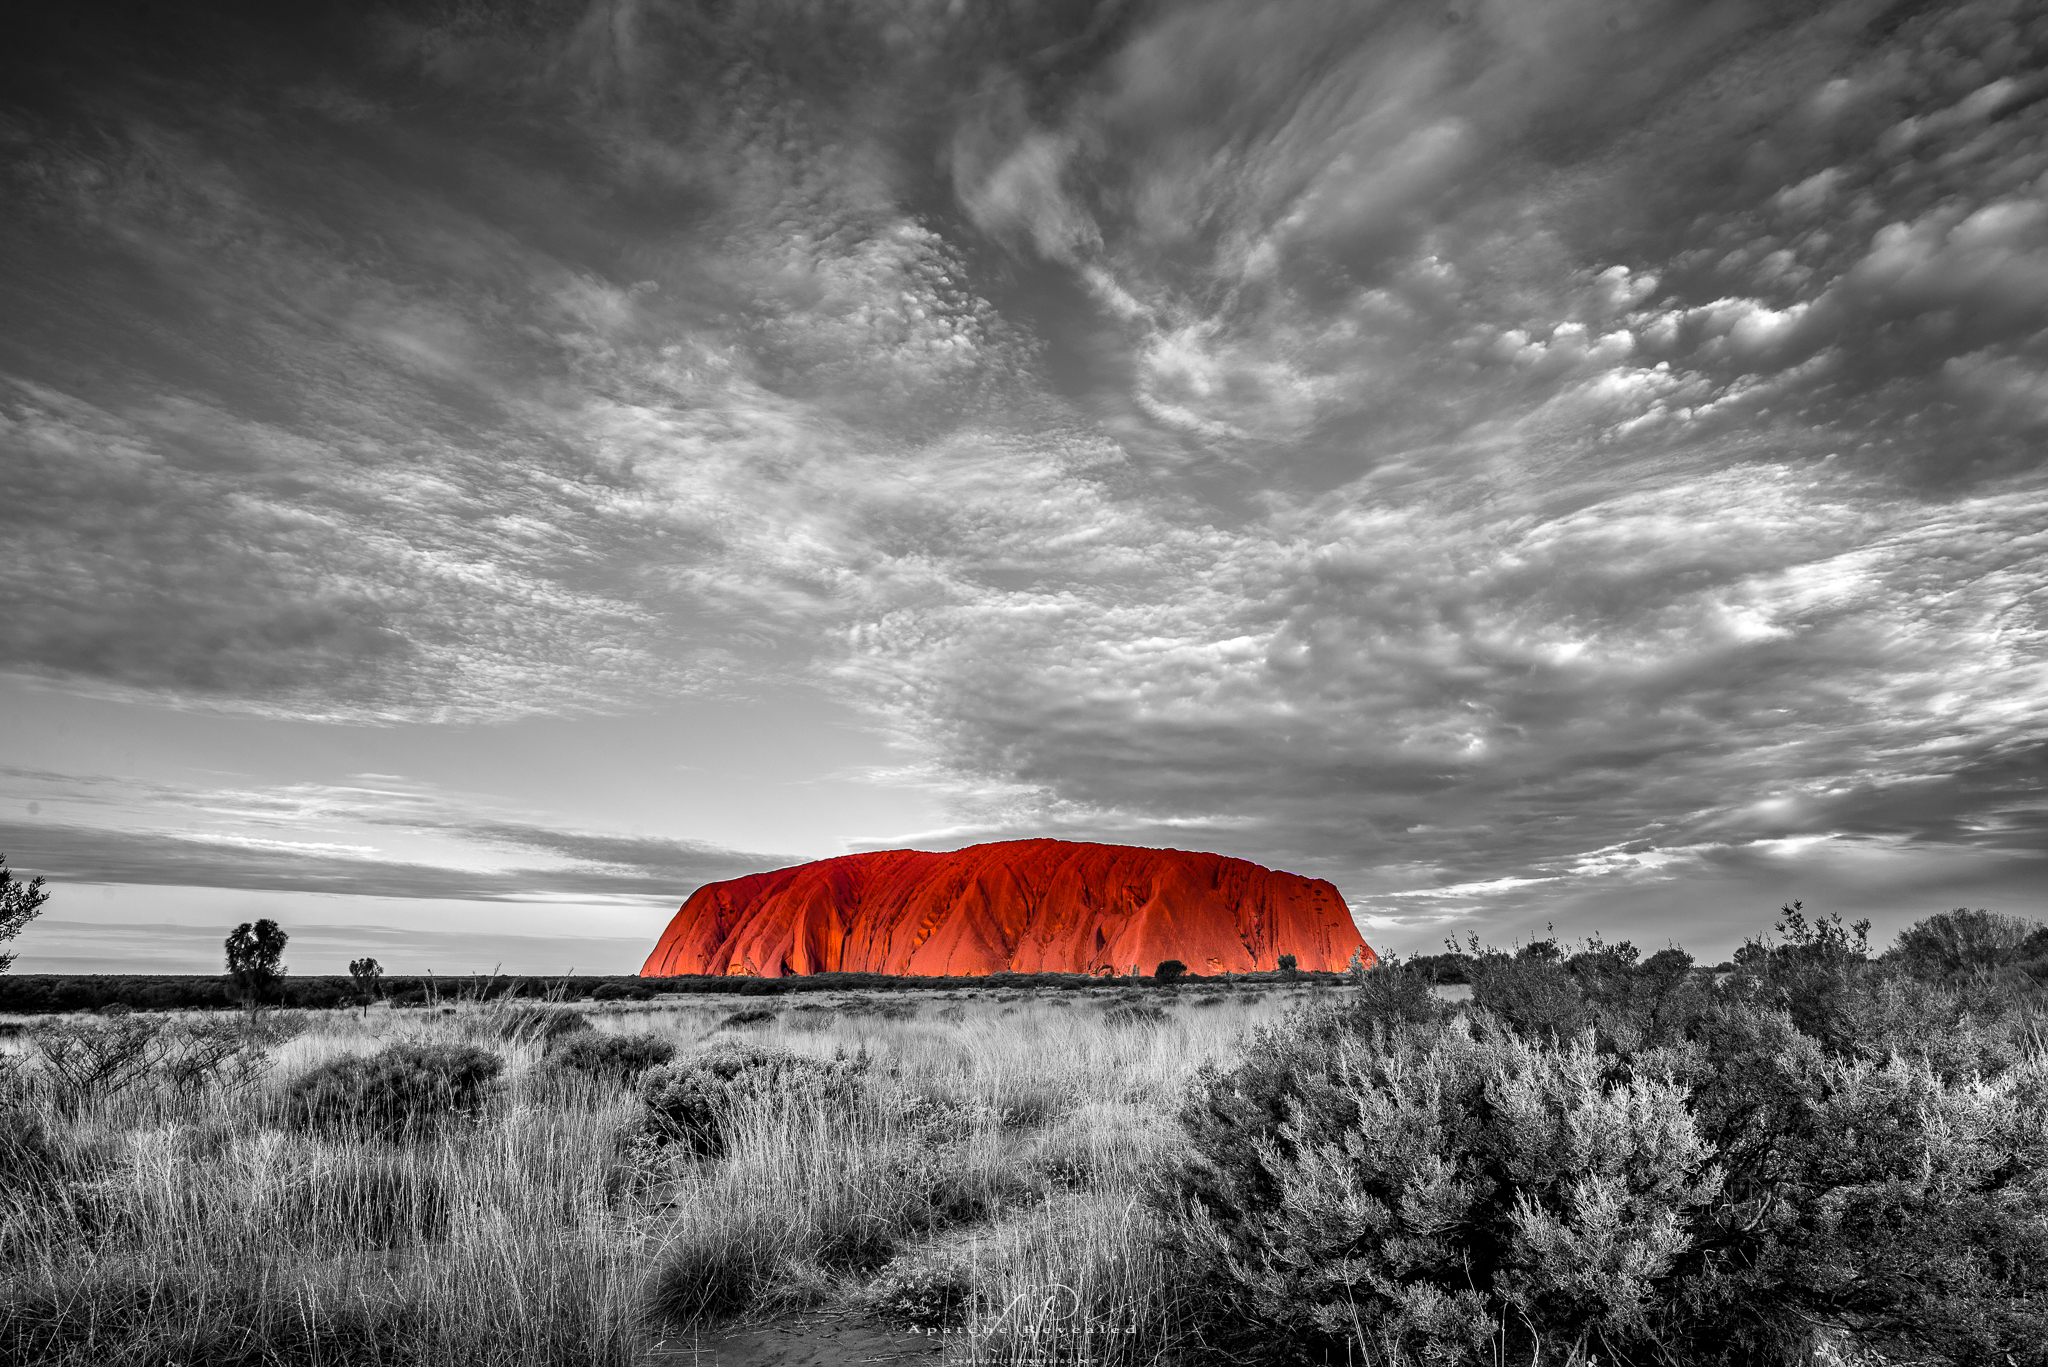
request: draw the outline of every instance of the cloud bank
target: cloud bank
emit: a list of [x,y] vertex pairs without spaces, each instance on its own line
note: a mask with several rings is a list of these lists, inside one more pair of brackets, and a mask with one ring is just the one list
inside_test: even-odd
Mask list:
[[[1740,868],[1852,890],[1864,865],[2038,889],[2048,691],[2048,23],[2021,5],[1532,2],[946,6],[907,3],[787,5],[335,9],[270,25],[202,16],[126,44],[46,30],[0,126],[7,213],[0,220],[0,489],[18,532],[0,546],[0,647],[11,667],[75,688],[310,719],[556,716],[795,679],[855,701],[956,812],[943,840],[1041,832],[1201,846],[1336,878],[1372,923],[1397,928],[1546,908]],[[682,879],[725,856],[475,825],[465,839]],[[326,855],[304,877],[346,878],[348,858]]]

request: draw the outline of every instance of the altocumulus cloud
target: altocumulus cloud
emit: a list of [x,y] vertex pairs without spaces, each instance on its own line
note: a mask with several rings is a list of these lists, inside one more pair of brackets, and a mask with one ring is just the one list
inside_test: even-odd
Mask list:
[[[1365,912],[1400,924],[1807,853],[1957,856],[2024,872],[2042,853],[2048,371],[2048,22],[2023,5],[1296,1],[1153,6],[669,5],[339,8],[276,26],[184,16],[128,43],[49,29],[6,114],[0,485],[17,530],[0,548],[8,659],[68,685],[306,717],[496,717],[597,709],[794,677],[849,697],[898,734],[958,810],[949,837],[1045,831],[1200,844],[1339,876]],[[471,835],[590,861],[605,851],[480,823]],[[697,856],[615,847],[619,868]]]

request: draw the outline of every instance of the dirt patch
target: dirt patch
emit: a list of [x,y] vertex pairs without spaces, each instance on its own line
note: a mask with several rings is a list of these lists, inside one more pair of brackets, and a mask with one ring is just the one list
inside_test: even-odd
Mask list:
[[813,1312],[759,1324],[741,1324],[667,1336],[646,1359],[650,1367],[892,1367],[897,1364],[937,1364],[943,1360],[939,1337],[849,1314]]

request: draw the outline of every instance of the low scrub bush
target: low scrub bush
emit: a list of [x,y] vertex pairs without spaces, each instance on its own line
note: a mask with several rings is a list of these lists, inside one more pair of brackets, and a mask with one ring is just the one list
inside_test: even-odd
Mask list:
[[939,1257],[926,1249],[894,1259],[868,1288],[864,1299],[869,1310],[882,1318],[927,1331],[958,1329],[964,1326],[974,1298],[974,1270],[964,1259]]
[[728,1015],[716,1029],[742,1029],[770,1025],[778,1019],[779,1013],[776,1009],[763,1007],[743,1008]]
[[189,1098],[211,1089],[237,1094],[255,1083],[267,1069],[272,1048],[295,1034],[301,1023],[294,1016],[187,1020],[129,1012],[117,1012],[92,1018],[39,1025],[27,1033],[30,1080],[41,1086],[61,1113],[73,1114],[94,1103],[142,1087],[165,1087],[172,1095]]
[[620,1082],[632,1081],[650,1069],[668,1063],[675,1054],[674,1042],[653,1034],[610,1034],[587,1031],[569,1036],[549,1052],[548,1066],[551,1070]]
[[399,1043],[367,1056],[347,1056],[320,1065],[295,1078],[286,1093],[283,1115],[288,1123],[320,1131],[359,1132],[391,1139],[415,1138],[447,1121],[480,1113],[504,1065],[501,1056],[472,1045]]

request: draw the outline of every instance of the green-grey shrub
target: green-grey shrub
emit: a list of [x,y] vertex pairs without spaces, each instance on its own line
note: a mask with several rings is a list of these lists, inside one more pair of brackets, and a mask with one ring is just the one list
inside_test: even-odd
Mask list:
[[451,1119],[475,1114],[483,1108],[504,1065],[501,1056],[472,1045],[399,1043],[371,1055],[341,1057],[312,1068],[294,1080],[286,1092],[283,1114],[288,1123],[316,1130],[366,1133],[394,1139],[416,1137]]
[[[1559,1042],[1537,1017],[1528,1034],[1483,1008],[1450,1022],[1364,1021],[1313,1009],[1255,1037],[1240,1066],[1205,1072],[1181,1112],[1194,1155],[1157,1192],[1193,1274],[1208,1284],[1225,1335],[1233,1321],[1288,1352],[1354,1354],[1394,1364],[1597,1355],[1612,1363],[1794,1363],[1809,1354],[1816,1331],[1849,1332],[1919,1358],[1958,1363],[2048,1363],[2048,1063],[2029,1055],[1990,1078],[1948,1075],[1925,1058],[1846,1058],[1734,983],[1673,1028],[1653,1027],[1654,1000],[1607,1030]],[[1623,1050],[1620,1032],[1652,1041]]]
[[1338,1042],[1321,1077],[1301,1077],[1298,1097],[1258,1151],[1234,1144],[1237,1112],[1252,1120],[1264,1109],[1217,1074],[1189,1119],[1199,1158],[1185,1171],[1187,1202],[1177,1213],[1181,1244],[1207,1276],[1254,1317],[1300,1342],[1349,1340],[1373,1361],[1454,1361],[1477,1357],[1510,1325],[1532,1325],[1536,1338],[1570,1356],[1642,1336],[1654,1307],[1652,1287],[1684,1249],[1685,1218],[1719,1191],[1711,1153],[1686,1111],[1684,1088],[1654,1075],[1611,1079],[1586,1039],[1555,1049],[1525,1042],[1503,1026],[1405,1025]]
[[870,1310],[880,1317],[928,1331],[962,1328],[974,1299],[974,1269],[962,1260],[942,1258],[922,1251],[894,1259],[869,1287],[865,1299]]

